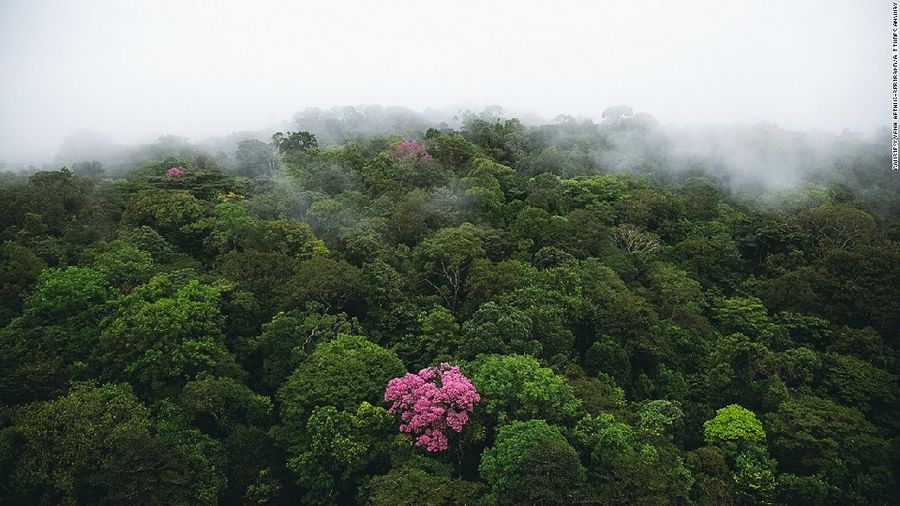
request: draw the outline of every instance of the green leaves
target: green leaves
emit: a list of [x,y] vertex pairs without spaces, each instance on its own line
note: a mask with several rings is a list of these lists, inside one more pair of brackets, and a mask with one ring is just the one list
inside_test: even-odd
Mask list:
[[769,458],[766,446],[766,435],[760,422],[754,413],[736,404],[732,404],[718,410],[714,418],[704,423],[704,437],[707,444],[723,449],[734,472],[734,479],[740,493],[745,494],[753,501],[767,501],[775,487],[775,461]]
[[297,478],[297,483],[306,489],[302,502],[306,504],[345,502],[350,498],[343,495],[354,490],[366,471],[383,468],[386,464],[391,446],[390,434],[394,426],[394,417],[383,408],[374,406],[367,402],[363,402],[354,409],[340,410],[332,406],[323,406],[315,408],[306,423],[302,437],[289,447],[287,465]]
[[333,406],[339,409],[353,407],[364,401],[375,403],[379,401],[389,379],[403,374],[406,368],[393,352],[384,349],[360,336],[340,335],[335,340],[319,344],[307,360],[299,365],[279,392],[277,397],[282,401],[281,418],[296,437],[294,430],[299,431],[314,408],[321,406]]
[[325,307],[327,311],[345,311],[351,314],[362,313],[363,291],[363,277],[359,270],[349,263],[320,256],[316,256],[299,264],[296,274],[287,280],[276,292],[282,295],[282,308],[288,310],[304,308],[308,303],[316,303]]
[[465,274],[472,261],[485,254],[482,242],[478,236],[475,226],[469,223],[465,223],[459,227],[442,229],[433,235],[425,239],[416,249],[414,253],[423,266],[423,273],[426,277],[426,282],[440,295],[445,299],[450,307],[455,307],[461,296]]
[[753,445],[765,445],[766,439],[762,424],[756,417],[754,413],[736,404],[732,404],[717,410],[715,418],[704,423],[704,437],[707,444],[727,447],[731,445],[742,447]]
[[240,371],[230,351],[225,347],[221,330],[224,322],[219,308],[220,293],[217,289],[194,280],[181,282],[167,275],[160,275],[125,298],[117,314],[107,322],[101,334],[93,360],[110,378],[131,380],[145,393],[164,394],[170,389],[178,388],[201,373],[238,375]]
[[492,302],[488,302],[480,307],[475,313],[470,320],[465,323],[462,330],[465,338],[461,353],[464,357],[473,358],[481,353],[504,354],[527,354],[535,356],[541,355],[541,343],[532,339],[532,320],[523,312],[514,307],[505,304],[501,305]]
[[105,306],[116,297],[108,284],[107,279],[101,271],[82,267],[68,267],[61,269],[53,269],[42,272],[34,291],[26,299],[24,305],[25,315],[47,323],[61,323],[69,318],[76,317],[82,318],[85,312],[92,314],[102,313]]
[[309,356],[319,343],[331,340],[342,334],[350,334],[358,330],[358,323],[350,319],[343,313],[332,314],[326,313],[321,305],[309,304],[305,310],[287,313],[279,312],[267,323],[262,326],[262,334],[252,341],[253,353],[262,361],[258,372],[260,388],[268,392],[275,392],[303,361]]
[[4,436],[19,440],[22,445],[11,477],[15,486],[14,499],[24,503],[72,504],[121,503],[139,500],[148,504],[172,504],[176,503],[215,504],[226,483],[216,466],[219,445],[211,439],[189,429],[170,423],[156,424],[147,409],[139,403],[127,386],[82,384],[74,387],[70,393],[55,400],[30,406],[16,413],[11,427],[5,430]]
[[196,415],[210,417],[218,428],[226,433],[235,429],[239,424],[252,425],[265,425],[273,409],[273,403],[269,398],[255,393],[245,385],[231,378],[217,378],[205,377],[187,383],[181,392],[181,401],[193,411]]
[[[585,472],[575,452],[562,435],[558,428],[548,425],[544,420],[531,420],[523,422],[519,421],[501,427],[494,445],[483,453],[479,470],[485,482],[492,486],[502,503],[514,503],[513,498],[534,502],[548,495],[555,498],[548,503],[563,504],[560,499],[565,498],[571,489],[577,490],[580,483],[584,481]],[[536,482],[532,479],[544,475],[552,476],[548,483]],[[543,459],[553,456],[552,460],[548,461]]]
[[581,403],[574,395],[573,390],[563,377],[557,375],[549,368],[541,367],[535,357],[520,355],[483,355],[466,367],[466,371],[482,398],[482,404],[486,412],[494,417],[501,424],[516,420],[542,419],[554,422],[561,422],[575,419],[581,410]]
[[197,239],[197,232],[189,227],[209,214],[211,206],[207,203],[196,198],[188,192],[176,191],[153,191],[133,200],[126,213],[125,220],[136,226],[149,226],[156,230],[169,241],[177,244],[188,245],[193,245],[192,240]]

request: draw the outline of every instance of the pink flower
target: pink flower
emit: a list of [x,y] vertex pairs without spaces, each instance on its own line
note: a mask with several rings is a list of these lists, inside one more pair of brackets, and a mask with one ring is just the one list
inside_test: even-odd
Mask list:
[[391,379],[388,383],[384,396],[385,401],[393,403],[388,412],[399,414],[401,421],[399,431],[415,434],[415,444],[432,452],[444,451],[448,448],[447,428],[461,432],[476,404],[480,401],[480,397],[472,383],[460,372],[459,367],[443,363],[438,367],[421,369],[418,374],[408,373],[402,377]]
[[167,177],[182,177],[184,174],[184,170],[178,167],[171,167],[166,171],[164,175]]
[[417,160],[428,161],[432,160],[432,156],[427,151],[426,147],[423,143],[416,141],[407,139],[393,146],[392,152],[393,158],[399,161],[413,161]]

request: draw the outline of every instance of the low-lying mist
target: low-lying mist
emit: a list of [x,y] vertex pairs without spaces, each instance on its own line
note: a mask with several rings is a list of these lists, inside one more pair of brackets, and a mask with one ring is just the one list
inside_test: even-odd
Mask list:
[[599,119],[561,115],[549,121],[532,115],[512,115],[495,105],[476,112],[458,109],[454,112],[435,110],[417,112],[407,108],[371,105],[336,107],[328,109],[308,108],[295,114],[292,119],[265,130],[236,132],[226,135],[195,140],[168,134],[145,144],[121,145],[100,132],[84,131],[68,136],[50,162],[39,165],[0,163],[2,171],[27,174],[40,169],[57,169],[64,166],[94,178],[114,178],[148,160],[203,158],[208,165],[226,173],[240,173],[242,163],[239,147],[243,140],[270,145],[275,131],[306,131],[315,135],[322,148],[350,142],[369,142],[378,138],[423,138],[429,129],[458,131],[468,138],[483,135],[475,129],[494,124],[507,163],[530,175],[548,173],[563,177],[623,172],[664,179],[705,175],[737,194],[757,195],[767,191],[789,190],[805,183],[838,184],[858,191],[896,187],[895,178],[889,178],[889,137],[887,129],[870,134],[852,132],[790,131],[771,123],[688,127],[660,124],[652,115],[642,112],[635,114],[629,106],[609,107]]

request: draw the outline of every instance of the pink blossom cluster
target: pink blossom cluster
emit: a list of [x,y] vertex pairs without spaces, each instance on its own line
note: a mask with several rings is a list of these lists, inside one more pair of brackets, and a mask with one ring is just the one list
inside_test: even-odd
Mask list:
[[442,451],[448,449],[448,440],[446,432],[448,428],[460,432],[469,419],[469,413],[473,411],[476,403],[480,402],[480,397],[472,383],[460,371],[459,367],[443,363],[439,367],[425,368],[415,374],[407,373],[402,377],[391,379],[388,383],[384,396],[385,401],[393,403],[388,412],[399,413],[401,420],[400,431],[415,434],[415,444],[432,452]]
[[184,174],[184,172],[181,168],[177,167],[171,167],[165,172],[165,176],[168,177],[182,177]]
[[425,145],[421,142],[407,139],[395,145],[392,150],[394,158],[398,160],[417,160],[428,161],[432,160],[432,156],[428,153]]

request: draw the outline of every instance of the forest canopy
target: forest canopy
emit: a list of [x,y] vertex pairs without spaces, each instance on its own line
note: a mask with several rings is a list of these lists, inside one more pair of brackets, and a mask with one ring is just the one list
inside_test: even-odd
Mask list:
[[461,116],[453,126],[398,108],[346,108],[298,113],[291,131],[230,137],[212,147],[169,138],[101,160],[83,159],[53,170],[1,174],[0,202],[0,504],[666,504],[897,504],[900,404],[897,386],[900,315],[900,186],[884,143],[857,136],[786,132],[768,124],[702,133],[662,128],[650,115],[612,106],[601,123],[568,117],[532,126],[494,110]]

